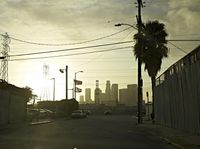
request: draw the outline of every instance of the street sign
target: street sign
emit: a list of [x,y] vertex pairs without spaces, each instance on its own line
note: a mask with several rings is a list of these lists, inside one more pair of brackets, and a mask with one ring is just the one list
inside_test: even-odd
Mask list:
[[78,88],[77,86],[76,88],[76,92],[80,92],[78,93],[82,92],[82,89]]
[[74,80],[76,86],[77,85],[82,85],[82,81],[78,80]]

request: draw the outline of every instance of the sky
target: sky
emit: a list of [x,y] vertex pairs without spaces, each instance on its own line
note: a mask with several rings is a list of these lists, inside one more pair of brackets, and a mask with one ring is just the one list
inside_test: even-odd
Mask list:
[[[77,74],[77,79],[83,81],[83,85],[79,86],[83,91],[82,93],[77,93],[77,97],[84,94],[85,88],[91,88],[93,97],[96,79],[100,81],[100,87],[104,92],[106,80],[110,80],[111,83],[119,83],[119,88],[126,88],[127,84],[137,84],[137,61],[133,53],[134,42],[95,47],[95,46],[128,41],[133,41],[133,35],[138,31],[128,26],[115,27],[114,25],[118,23],[125,23],[136,26],[136,20],[137,10],[135,0],[60,0],[0,0],[0,34],[7,32],[11,40],[10,45],[8,70],[8,79],[9,83],[22,87],[28,86],[32,88],[34,93],[40,97],[45,95],[49,100],[53,100],[53,81],[49,78],[55,78],[55,84],[56,100],[65,99],[65,74],[59,72],[59,69],[65,69],[66,64],[68,67],[68,89],[73,88],[73,80],[75,76],[75,72],[84,71]],[[142,20],[144,23],[150,20],[157,20],[165,25],[169,40],[178,39],[200,39],[200,8],[199,6],[200,0],[181,0],[177,1],[171,0],[146,0],[145,6],[142,10]],[[182,42],[172,42],[176,47],[168,43],[169,53],[169,57],[163,60],[162,67],[157,76],[163,73],[169,67],[199,45],[199,42]],[[146,94],[147,90],[151,94],[151,81],[147,73],[143,70],[142,74],[143,80],[143,98],[146,99]],[[49,69],[47,77],[48,81],[44,82],[44,65],[48,65]],[[46,51],[55,51],[51,53],[35,54],[30,54],[31,53],[45,52]],[[70,99],[72,96],[72,92],[70,89],[68,92]],[[31,55],[17,56],[21,54],[29,54]],[[91,48],[81,48],[79,47],[87,47],[94,46]]]

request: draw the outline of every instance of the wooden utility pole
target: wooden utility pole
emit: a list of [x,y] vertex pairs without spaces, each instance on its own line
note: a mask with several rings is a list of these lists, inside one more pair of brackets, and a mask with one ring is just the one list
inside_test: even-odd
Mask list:
[[138,11],[138,15],[136,16],[137,18],[138,33],[139,37],[137,43],[138,41],[139,49],[138,65],[138,122],[139,124],[142,123],[142,103],[143,99],[142,90],[143,83],[142,78],[141,66],[142,62],[141,59],[142,45],[140,37],[140,35],[142,31],[142,26],[141,11],[142,6],[143,8],[143,4],[142,0],[137,0],[138,6],[137,5]]
[[65,71],[66,75],[66,100],[68,100],[68,65],[66,65],[66,70],[65,68],[66,73]]

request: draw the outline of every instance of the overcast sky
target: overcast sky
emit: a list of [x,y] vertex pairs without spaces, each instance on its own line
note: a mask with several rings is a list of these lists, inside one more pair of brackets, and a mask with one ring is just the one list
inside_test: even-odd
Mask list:
[[[125,30],[128,26],[115,27],[115,23],[126,23],[136,25],[136,20],[137,8],[134,0],[56,0],[0,0],[0,8],[1,12],[0,19],[0,33],[4,34],[6,31],[11,38],[10,49],[10,55],[46,51],[88,46],[133,40],[133,36],[137,31],[132,28]],[[60,99],[65,98],[65,75],[60,73],[58,70],[68,64],[69,70],[69,88],[72,88],[72,84],[75,72],[82,70],[85,72],[77,74],[77,78],[83,81],[82,89],[89,88],[95,89],[95,80],[100,80],[100,86],[104,91],[106,79],[114,83],[119,83],[119,88],[124,88],[128,84],[137,84],[137,62],[134,56],[131,48],[99,53],[43,59],[31,60],[25,60],[21,61],[15,59],[49,56],[73,54],[83,52],[89,52],[99,50],[115,49],[121,47],[133,46],[133,42],[128,44],[115,45],[98,48],[82,49],[74,51],[69,51],[57,53],[39,55],[35,55],[19,57],[10,57],[9,66],[9,82],[21,87],[30,86],[39,97],[44,89],[42,80],[43,76],[43,66],[45,62],[49,67],[49,78],[55,77],[56,81],[56,99]],[[150,20],[158,20],[166,25],[166,30],[169,34],[168,39],[200,39],[200,8],[199,6],[200,0],[146,0],[145,6],[142,10],[142,18],[144,23]],[[184,52],[168,44],[170,50],[169,54],[169,58],[163,60],[162,69],[158,75],[168,68],[171,65],[199,45],[199,42],[172,42],[176,45],[186,52]],[[99,40],[82,44],[78,44],[61,46],[49,46],[29,44],[24,42],[20,42],[13,39],[14,38],[26,41],[38,43],[55,44],[77,43],[95,39],[119,32],[122,32],[113,36]],[[151,90],[150,80],[148,77],[147,72],[143,72],[144,84],[144,93]],[[51,100],[52,98],[52,81],[49,81],[49,85],[48,92]],[[71,96],[71,91],[69,91],[69,99]]]

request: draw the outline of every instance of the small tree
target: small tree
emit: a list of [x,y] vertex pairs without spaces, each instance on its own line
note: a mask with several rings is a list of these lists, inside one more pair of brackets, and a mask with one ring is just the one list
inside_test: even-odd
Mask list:
[[28,102],[35,96],[32,92],[32,89],[30,87],[26,86],[27,87],[23,88],[24,90],[23,94],[27,101]]

